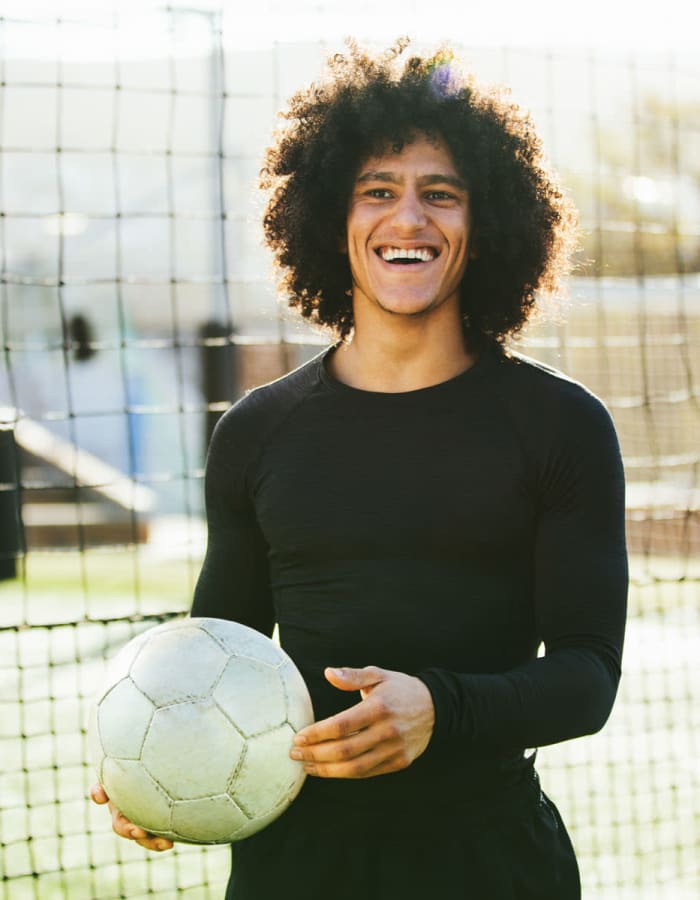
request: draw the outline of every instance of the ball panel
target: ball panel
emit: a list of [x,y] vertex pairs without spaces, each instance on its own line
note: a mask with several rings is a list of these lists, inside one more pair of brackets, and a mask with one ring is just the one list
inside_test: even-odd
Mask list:
[[[217,681],[226,662],[226,654],[207,634],[196,628],[181,626],[172,630],[153,635],[143,653],[139,654],[132,665],[130,672],[131,677],[141,690],[159,707],[180,701],[205,697]],[[186,657],[194,664],[182,665]]]
[[315,717],[310,696],[305,681],[292,661],[288,658],[278,671],[283,682],[286,696],[287,712],[287,720],[296,732],[313,723]]
[[229,840],[233,842],[244,839],[261,830],[281,816],[288,807],[289,803],[283,803],[265,815],[262,815],[250,820],[244,825],[239,828],[235,833],[230,836]]
[[229,792],[237,803],[250,818],[264,816],[280,805],[287,806],[301,789],[305,776],[302,763],[288,758],[293,743],[294,731],[287,723],[277,729],[248,739],[245,756],[235,779],[229,787]]
[[140,762],[134,760],[112,759],[107,757],[103,765],[103,783],[110,799],[123,814],[133,822],[146,830],[159,834],[165,834],[170,831],[171,801],[162,789],[144,769]]
[[156,710],[143,747],[141,758],[143,765],[174,800],[192,799],[224,793],[232,774],[236,769],[244,749],[244,740],[231,723],[211,700],[182,703]]
[[130,640],[107,664],[102,688],[95,699],[98,703],[114,685],[128,676],[131,665],[143,646],[147,643],[154,629],[148,629]]
[[97,709],[97,719],[99,738],[105,755],[113,757],[132,759],[138,759],[155,708],[150,700],[141,693],[128,676],[115,685],[100,702]]
[[248,823],[248,819],[228,795],[224,794],[193,800],[174,801],[172,815],[172,828],[180,840],[195,842],[222,843],[231,841],[231,836]]
[[273,666],[278,666],[283,658],[281,649],[264,635],[257,631],[241,624],[219,619],[201,617],[190,619],[194,623],[199,623],[200,627],[217,640],[230,656],[248,657]]
[[233,657],[228,662],[222,676],[213,693],[213,699],[241,732],[247,736],[270,730],[280,725],[285,721],[287,713],[285,695],[282,683],[276,669],[249,659]]

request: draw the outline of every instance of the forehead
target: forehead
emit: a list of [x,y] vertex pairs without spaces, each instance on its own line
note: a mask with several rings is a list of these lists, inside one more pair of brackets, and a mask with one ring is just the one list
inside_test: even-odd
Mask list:
[[458,175],[452,155],[445,143],[436,138],[431,138],[421,135],[403,143],[399,150],[388,147],[381,152],[370,156],[360,165],[357,174],[358,178],[371,172],[382,173],[402,173],[415,170],[421,173]]

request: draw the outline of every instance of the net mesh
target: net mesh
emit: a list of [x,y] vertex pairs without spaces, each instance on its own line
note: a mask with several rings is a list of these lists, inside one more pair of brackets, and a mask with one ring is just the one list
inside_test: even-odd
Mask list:
[[[316,352],[323,341],[280,310],[259,235],[260,204],[254,189],[261,154],[283,99],[320,70],[324,46],[283,44],[256,50],[226,50],[226,31],[217,13],[170,10],[136,18],[112,15],[78,19],[0,18],[0,329],[4,359],[0,379],[0,897],[7,898],[219,897],[229,869],[227,850],[184,846],[158,857],[112,835],[105,812],[85,800],[93,778],[85,744],[85,713],[106,658],[135,633],[187,609],[203,550],[202,467],[208,435],[218,414],[246,389],[285,372]],[[699,521],[698,517],[700,306],[700,84],[697,63],[666,57],[467,48],[463,52],[483,79],[509,82],[517,100],[531,109],[552,157],[581,211],[586,236],[565,319],[551,318],[529,327],[518,348],[579,378],[607,402],[619,430],[629,482],[627,519],[633,579],[624,676],[616,708],[603,733],[541,752],[542,779],[564,813],[579,854],[587,897],[688,899],[698,892],[698,703]]]

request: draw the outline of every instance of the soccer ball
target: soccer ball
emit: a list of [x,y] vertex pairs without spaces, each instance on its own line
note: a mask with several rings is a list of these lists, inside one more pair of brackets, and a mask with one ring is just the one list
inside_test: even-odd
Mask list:
[[302,764],[288,758],[295,732],[314,721],[307,685],[289,657],[267,637],[240,624],[213,618],[185,618],[151,628],[130,641],[109,664],[106,681],[92,708],[88,732],[98,776],[112,802],[126,817],[149,832],[177,841],[196,843],[225,843],[248,837],[278,817],[299,793],[305,777]]

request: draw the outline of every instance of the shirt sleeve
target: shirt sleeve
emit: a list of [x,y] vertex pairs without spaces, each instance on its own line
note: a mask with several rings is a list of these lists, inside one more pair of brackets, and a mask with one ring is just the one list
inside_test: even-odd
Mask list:
[[557,412],[557,439],[539,455],[536,492],[536,526],[533,549],[534,611],[538,638],[544,643],[545,655],[500,674],[471,674],[429,669],[418,674],[430,691],[437,713],[433,741],[443,741],[457,735],[478,750],[513,750],[547,745],[597,731],[603,726],[612,708],[620,675],[628,579],[624,529],[624,476],[618,443],[609,414],[596,398],[581,390],[572,403],[570,394]]
[[221,618],[239,622],[271,636],[275,618],[268,571],[267,546],[256,519],[253,503],[247,487],[247,471],[250,454],[250,438],[245,431],[240,413],[234,406],[218,423],[211,440],[205,471],[205,495],[208,536],[206,554],[195,590],[191,615]]

